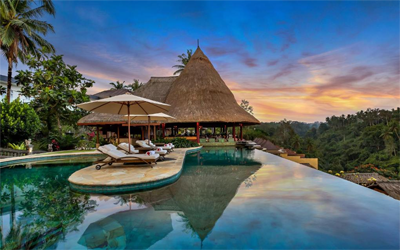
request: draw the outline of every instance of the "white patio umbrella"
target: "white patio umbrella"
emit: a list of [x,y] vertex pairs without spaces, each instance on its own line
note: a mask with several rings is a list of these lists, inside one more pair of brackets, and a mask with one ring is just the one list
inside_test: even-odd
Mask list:
[[113,114],[128,115],[128,142],[131,146],[130,125],[130,114],[141,115],[148,115],[156,113],[165,112],[169,111],[170,105],[163,103],[140,97],[130,94],[125,94],[107,98],[93,101],[80,104],[76,105],[80,108],[98,113],[108,113]]
[[158,121],[164,121],[172,119],[176,119],[176,118],[163,113],[154,113],[156,114],[142,115],[132,115],[130,116],[130,120],[147,120],[148,122],[148,138],[150,141],[150,122],[151,120]]

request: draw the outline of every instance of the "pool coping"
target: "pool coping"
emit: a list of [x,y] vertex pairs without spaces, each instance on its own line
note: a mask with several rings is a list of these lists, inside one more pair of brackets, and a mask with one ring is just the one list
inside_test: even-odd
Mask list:
[[88,157],[94,156],[98,156],[102,155],[102,153],[96,150],[92,150],[94,151],[88,151],[69,153],[51,154],[45,155],[43,155],[48,153],[46,153],[34,155],[27,155],[25,156],[8,158],[0,159],[0,168],[2,168],[6,166],[29,162],[34,161],[42,161],[52,159],[59,159],[72,158],[78,156],[90,156]]
[[[199,147],[191,148],[187,149],[184,153],[183,160],[177,163],[180,164],[178,172],[172,175],[161,178],[154,179],[143,182],[137,183],[111,184],[103,184],[99,185],[89,184],[79,184],[71,182],[70,178],[68,179],[71,189],[75,191],[84,193],[101,194],[112,194],[139,191],[147,190],[162,187],[173,183],[178,180],[181,175],[186,156],[191,153],[200,151],[204,147],[200,146]],[[158,165],[162,165],[164,163],[159,161]],[[94,166],[90,166],[86,168],[90,168]]]

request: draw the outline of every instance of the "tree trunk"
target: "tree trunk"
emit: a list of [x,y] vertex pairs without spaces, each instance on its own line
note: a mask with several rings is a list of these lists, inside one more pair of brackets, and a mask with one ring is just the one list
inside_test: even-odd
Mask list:
[[10,103],[11,99],[11,95],[12,81],[11,83],[12,75],[12,62],[9,58],[8,63],[8,71],[7,88],[7,102]]

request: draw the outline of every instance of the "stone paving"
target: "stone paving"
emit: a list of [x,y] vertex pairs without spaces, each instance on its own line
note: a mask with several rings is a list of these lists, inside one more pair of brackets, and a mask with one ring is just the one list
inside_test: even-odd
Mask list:
[[120,164],[113,164],[112,166],[106,165],[99,170],[95,170],[95,165],[79,170],[71,175],[68,180],[73,184],[81,186],[113,186],[132,185],[144,183],[155,182],[175,176],[180,172],[183,166],[185,155],[188,150],[193,150],[194,148],[188,149],[175,149],[174,151],[167,155],[165,161],[160,161],[153,165],[153,168],[145,164],[126,165]]

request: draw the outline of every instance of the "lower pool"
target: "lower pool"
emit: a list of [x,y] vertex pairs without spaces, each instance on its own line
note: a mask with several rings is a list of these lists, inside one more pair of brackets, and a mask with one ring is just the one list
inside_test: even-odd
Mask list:
[[75,171],[91,163],[65,163],[15,166],[1,169],[1,204],[0,211],[1,237],[0,249],[30,248],[73,249],[163,249],[167,248],[190,249],[194,248],[263,249],[399,249],[400,202],[382,194],[330,175],[267,153],[230,148],[205,148],[200,151],[186,156],[182,174],[178,181],[166,187],[144,192],[119,195],[94,195],[82,194],[71,191],[67,179]]

